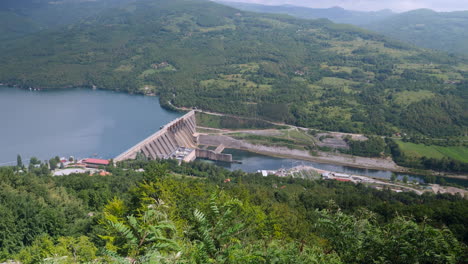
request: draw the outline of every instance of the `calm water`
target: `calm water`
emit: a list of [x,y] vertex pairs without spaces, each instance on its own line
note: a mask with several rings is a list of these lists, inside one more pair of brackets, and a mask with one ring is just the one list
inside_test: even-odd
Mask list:
[[[43,160],[57,155],[63,157],[74,156],[80,158],[90,157],[113,158],[158,130],[163,125],[182,115],[162,109],[157,97],[148,97],[108,91],[84,89],[75,89],[44,91],[31,91],[13,88],[0,87],[0,165],[14,165],[16,161],[16,155],[21,154],[24,161],[28,161],[30,157],[35,156]],[[272,157],[238,150],[227,149],[223,152],[233,154],[234,159],[242,162],[242,164],[215,163],[232,170],[240,169],[247,172],[255,172],[262,169],[273,170],[301,165],[308,165],[325,170],[384,178],[390,178],[391,172],[387,171],[364,169],[305,161]],[[447,179],[447,181],[467,186],[468,181]],[[411,180],[421,180],[420,176],[408,175]],[[404,174],[398,174],[401,179]]]
[[[306,165],[325,170],[350,174],[361,175],[373,177],[390,179],[392,172],[388,171],[357,168],[353,167],[329,164],[292,159],[272,157],[250,152],[240,150],[226,149],[222,153],[232,154],[234,160],[242,161],[242,164],[219,162],[215,162],[215,164],[222,166],[230,170],[242,170],[248,172],[255,172],[258,170],[276,170],[282,168],[289,168],[300,165]],[[415,180],[423,183],[423,176],[414,175],[397,173],[399,179],[402,179],[406,175],[410,181]],[[447,182],[455,183],[464,186],[468,186],[468,181],[464,180],[445,178]]]
[[13,88],[0,87],[0,165],[14,165],[16,161],[16,155],[21,154],[25,162],[33,155],[41,159],[47,159],[57,155],[67,157],[72,155],[81,158],[95,156],[102,158],[113,158],[156,131],[163,125],[180,116],[180,113],[170,112],[162,109],[157,98],[107,91],[84,89],[58,90],[48,91],[31,91]]

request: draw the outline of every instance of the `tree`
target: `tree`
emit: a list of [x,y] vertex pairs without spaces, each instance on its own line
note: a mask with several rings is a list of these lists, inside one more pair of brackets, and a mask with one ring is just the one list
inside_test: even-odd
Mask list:
[[404,175],[402,180],[404,184],[405,183],[406,185],[406,182],[407,184],[409,179],[407,175]]
[[31,165],[37,165],[41,163],[40,160],[39,161],[37,157],[31,157],[30,162]]
[[316,211],[319,214],[318,231],[322,236],[328,240],[345,263],[399,263],[403,264],[408,263],[458,263],[462,255],[463,250],[461,242],[460,244],[448,229],[437,229],[430,226],[424,221],[419,225],[411,219],[403,217],[397,217],[389,223],[385,225],[379,225],[374,214],[368,211],[364,210],[355,215],[349,215],[338,210],[334,212],[330,210]]
[[392,173],[390,179],[393,183],[394,182],[397,180],[397,174],[393,172]]
[[58,163],[56,159],[54,158],[52,159],[50,159],[49,162],[50,170],[54,170],[58,167]]
[[22,160],[21,155],[18,154],[17,157],[17,166],[18,168],[22,168],[23,166],[23,164]]
[[193,213],[195,220],[195,225],[193,228],[191,236],[195,239],[201,254],[203,255],[202,259],[206,260],[213,259],[219,259],[219,255],[227,252],[230,245],[232,245],[232,240],[244,230],[245,230],[245,224],[235,215],[239,216],[238,211],[243,204],[237,199],[232,199],[224,203],[220,206],[217,205],[218,195],[214,193],[210,198],[210,209],[207,215],[197,209]]
[[59,263],[61,264],[90,262],[96,259],[97,247],[85,236],[81,236],[76,238],[72,237],[58,237],[58,242],[54,245],[54,239],[47,235],[41,235],[35,240],[31,246],[24,248],[12,257],[26,264],[33,263]]
[[99,236],[106,241],[106,248],[110,256],[123,257],[128,257],[149,260],[148,263],[163,263],[175,258],[180,248],[175,239],[176,230],[174,224],[169,220],[165,210],[164,202],[160,200],[154,200],[154,204],[149,204],[145,210],[136,215],[126,215],[126,209],[122,201],[118,199],[114,199],[104,208],[104,219],[101,223],[107,234]]

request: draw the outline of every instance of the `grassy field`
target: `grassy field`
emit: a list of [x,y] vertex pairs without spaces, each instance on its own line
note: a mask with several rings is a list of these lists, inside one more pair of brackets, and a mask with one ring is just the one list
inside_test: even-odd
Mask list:
[[468,162],[468,148],[461,146],[453,146],[447,147],[437,146],[433,145],[427,146],[423,144],[416,144],[408,142],[404,142],[399,140],[396,141],[402,150],[405,154],[410,156],[419,157],[425,156],[431,158],[436,158],[440,159],[446,157],[450,158],[464,162]]
[[405,91],[397,93],[394,100],[396,104],[403,106],[406,106],[412,103],[420,101],[431,98],[435,96],[435,94],[429,91],[425,90],[421,90],[417,91]]
[[295,149],[304,150],[311,146],[315,144],[313,137],[302,131],[285,129],[283,130],[279,130],[280,133],[277,135],[256,135],[248,133],[242,133],[228,134],[235,138],[245,140],[253,144],[263,145],[267,146],[286,147],[291,149]]
[[259,120],[248,119],[235,117],[221,116],[213,115],[197,112],[196,115],[197,125],[204,127],[214,128],[221,129],[259,129],[279,129],[284,127],[272,124],[265,121]]

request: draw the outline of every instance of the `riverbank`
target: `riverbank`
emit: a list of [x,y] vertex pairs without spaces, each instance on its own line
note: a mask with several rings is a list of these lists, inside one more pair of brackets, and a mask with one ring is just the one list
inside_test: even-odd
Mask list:
[[[380,189],[387,188],[395,192],[403,192],[401,191],[412,192],[421,195],[426,192],[435,193],[448,193],[454,195],[458,194],[465,197],[468,192],[464,189],[452,187],[442,186],[435,184],[421,185],[416,182],[412,182],[406,183],[398,181],[391,181],[383,179],[378,179],[368,176],[348,174],[338,173],[331,171],[319,169],[311,166],[303,166],[298,166],[288,169],[284,169],[269,171],[261,171],[263,176],[272,175],[280,177],[298,177],[306,179],[317,180],[315,179],[333,180],[351,182],[355,184],[364,184],[369,187]],[[310,176],[310,170],[317,176]]]
[[[258,145],[253,144],[243,140],[233,138],[225,135],[201,133],[200,136],[200,144],[208,146],[216,146],[223,144],[226,148],[237,149],[280,158],[288,158],[307,161],[337,165],[341,165],[346,166],[364,169],[385,170],[400,173],[412,173],[409,169],[399,166],[389,158],[385,159],[379,158],[371,158],[354,156],[343,154],[324,152],[317,152],[317,156],[311,155],[309,151],[294,149],[290,149],[286,147],[281,147]],[[445,175],[445,177],[468,180],[468,176],[464,175]]]

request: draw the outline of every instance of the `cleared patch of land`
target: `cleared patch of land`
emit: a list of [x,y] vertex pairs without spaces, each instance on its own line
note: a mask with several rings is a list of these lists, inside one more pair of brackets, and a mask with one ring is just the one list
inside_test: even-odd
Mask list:
[[408,142],[404,142],[400,140],[396,141],[404,153],[407,155],[415,157],[421,157],[425,156],[429,158],[435,158],[440,159],[446,157],[450,158],[464,162],[468,162],[468,148],[463,146],[453,146],[445,147],[433,145],[428,146],[423,144],[417,144]]
[[260,145],[276,147],[286,147],[290,149],[308,150],[312,146],[315,144],[314,138],[310,135],[303,131],[295,129],[285,129],[281,130],[278,130],[277,133],[262,133],[264,134],[246,132],[236,133],[232,133],[228,136],[238,139],[244,140],[255,145]]
[[229,129],[233,130],[248,129],[277,129],[286,128],[283,126],[275,125],[271,123],[262,120],[225,116],[217,115],[213,115],[197,112],[196,115],[197,125],[203,127],[221,129]]
[[434,98],[435,94],[429,91],[425,90],[422,90],[418,91],[408,91],[400,92],[396,94],[395,103],[399,105],[406,106],[412,103],[413,103],[427,99]]

